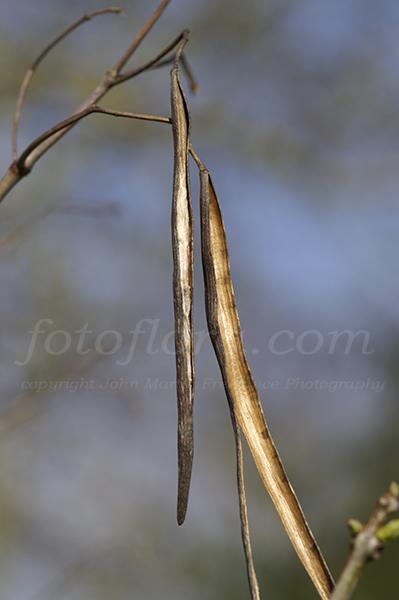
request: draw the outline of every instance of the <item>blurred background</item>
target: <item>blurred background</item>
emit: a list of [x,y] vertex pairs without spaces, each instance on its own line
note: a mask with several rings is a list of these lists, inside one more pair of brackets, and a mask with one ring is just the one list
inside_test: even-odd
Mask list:
[[[170,127],[92,115],[65,137],[8,196],[0,208],[1,413],[0,418],[0,596],[6,600],[246,599],[248,595],[238,516],[233,437],[220,377],[206,332],[201,267],[196,265],[197,386],[195,410],[195,456],[189,512],[183,528],[176,525],[176,413],[171,274],[170,213],[173,157]],[[393,0],[284,0],[267,2],[214,0],[192,3],[175,0],[131,62],[137,65],[150,58],[187,26],[192,32],[187,55],[200,84],[200,94],[190,97],[194,144],[212,172],[225,219],[237,299],[248,356],[273,435],[306,514],[335,577],[340,573],[348,551],[347,517],[366,519],[376,500],[398,474],[398,360],[399,282],[397,278],[399,162],[399,4]],[[19,149],[73,110],[111,67],[154,9],[157,2],[120,1],[126,16],[103,16],[87,24],[56,48],[36,74],[21,120]],[[3,0],[0,9],[0,161],[3,172],[10,162],[12,114],[19,84],[30,61],[51,38],[84,13],[104,5],[90,0]],[[294,553],[247,453],[247,488],[257,570],[263,595],[277,599],[311,599],[317,596]],[[169,115],[169,68],[145,74],[115,89],[101,104],[116,109]],[[366,600],[395,596],[399,544],[388,547],[379,563],[368,566],[355,598]],[[193,168],[192,179],[199,249],[197,174]]]

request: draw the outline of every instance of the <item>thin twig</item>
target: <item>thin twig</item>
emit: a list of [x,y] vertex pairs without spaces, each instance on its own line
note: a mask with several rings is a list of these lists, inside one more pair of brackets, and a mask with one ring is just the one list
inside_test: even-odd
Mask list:
[[254,565],[250,534],[247,505],[244,476],[244,470],[243,453],[240,429],[235,415],[233,406],[230,406],[230,411],[235,441],[237,469],[237,485],[239,501],[239,505],[241,529],[241,533],[246,564],[249,587],[251,596],[251,600],[260,600],[260,592]]
[[83,24],[98,16],[109,14],[119,14],[123,12],[121,8],[117,7],[106,7],[84,15],[68,27],[50,42],[39,54],[29,67],[20,86],[13,119],[12,138],[12,157],[14,162],[17,157],[17,134],[23,105],[30,83],[35,72],[40,64],[53,48]]
[[186,55],[183,52],[181,55],[181,65],[190,85],[191,92],[195,94],[199,92],[199,84],[195,77],[187,59]]
[[120,74],[123,68],[140,45],[144,39],[162,15],[167,7],[171,0],[163,0],[159,6],[152,15],[146,24],[140,32],[132,42],[122,57],[118,61],[115,65],[112,71],[116,75]]
[[341,576],[330,599],[332,600],[349,600],[351,597],[361,575],[364,567],[368,561],[378,559],[384,546],[379,535],[381,529],[384,525],[389,515],[399,510],[399,485],[392,483],[389,491],[379,498],[378,502],[367,524],[363,526],[356,521],[356,528],[360,529],[355,538],[353,543],[353,547]]
[[28,173],[29,171],[25,164],[27,157],[39,146],[49,138],[61,131],[75,124],[90,114],[96,113],[119,117],[141,120],[164,123],[171,124],[171,118],[156,115],[119,111],[103,108],[94,104],[85,109],[60,122],[39,136],[30,144],[26,148],[15,163],[18,170],[22,175]]
[[183,38],[187,34],[187,30],[184,30],[170,43],[159,53],[152,59],[139,67],[126,71],[116,76],[110,86],[114,86],[124,82],[144,72],[165,64],[169,64],[174,61],[174,56],[173,56],[163,63],[161,62],[163,58],[173,50]]
[[193,146],[190,143],[189,151],[197,166],[200,171],[205,170],[206,170],[205,164],[204,164],[202,160],[198,154],[195,150]]

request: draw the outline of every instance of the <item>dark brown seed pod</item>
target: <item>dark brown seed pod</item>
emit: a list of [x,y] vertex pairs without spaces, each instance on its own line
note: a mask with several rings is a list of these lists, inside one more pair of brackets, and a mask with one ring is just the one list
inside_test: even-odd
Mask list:
[[193,297],[193,222],[188,163],[189,135],[189,114],[183,90],[180,82],[177,64],[171,70],[171,104],[174,147],[174,168],[172,214],[173,281],[173,295],[174,299],[176,367],[178,410],[178,485],[177,518],[179,525],[184,522],[187,508],[193,459],[193,404],[194,382],[193,333],[192,313]]
[[329,598],[334,585],[331,575],[305,518],[299,503],[288,479],[274,443],[268,429],[259,398],[245,355],[242,341],[239,317],[235,302],[225,230],[217,197],[209,172],[199,162],[200,172],[202,258],[205,286],[207,321],[210,335],[220,368],[228,401],[244,434],[264,485],[270,495],[295,550],[323,600]]

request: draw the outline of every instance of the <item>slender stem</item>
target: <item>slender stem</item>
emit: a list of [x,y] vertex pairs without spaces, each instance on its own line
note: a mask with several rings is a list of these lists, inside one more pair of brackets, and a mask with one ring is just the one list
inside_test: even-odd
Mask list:
[[190,143],[189,150],[189,151],[197,166],[200,172],[201,171],[205,171],[207,170],[204,163],[203,162],[198,154],[195,150],[193,146]]
[[17,138],[18,130],[22,109],[30,83],[35,72],[40,64],[54,47],[58,45],[63,40],[83,24],[98,16],[109,14],[120,14],[123,10],[118,7],[106,7],[84,15],[69,26],[50,42],[40,53],[30,65],[21,83],[18,95],[13,119],[12,138],[12,157],[15,162],[17,155]]
[[[113,83],[110,85],[114,86],[124,82],[142,73],[143,72],[159,66],[164,66],[160,62],[163,58],[173,50],[183,38],[186,34],[188,30],[185,30],[181,33],[157,55],[152,59],[139,67],[126,71],[123,73],[115,76]],[[173,56],[170,62],[174,60]]]
[[154,12],[146,24],[136,37],[132,42],[126,51],[123,55],[117,62],[112,70],[114,74],[118,75],[134,53],[140,45],[144,39],[160,18],[167,7],[171,0],[162,0],[159,6]]
[[245,558],[246,564],[248,581],[250,590],[251,600],[260,600],[260,592],[254,565],[249,525],[244,476],[244,468],[243,453],[240,429],[236,417],[233,406],[229,405],[235,441],[237,469],[237,485],[239,501],[239,505],[241,529],[241,533]]
[[195,77],[187,59],[186,55],[183,52],[181,55],[181,65],[184,71],[189,83],[192,93],[196,94],[199,90],[199,86],[198,82]]
[[25,174],[28,169],[24,163],[31,153],[46,140],[55,134],[75,124],[90,114],[96,113],[119,117],[171,124],[171,119],[168,117],[164,117],[156,115],[119,111],[103,108],[94,104],[85,109],[60,122],[36,138],[22,153],[16,162],[18,170]]
[[95,106],[92,112],[102,114],[118,117],[155,122],[167,124],[171,124],[171,118],[163,116],[143,113],[135,113],[128,111],[117,111],[117,110],[102,108],[104,107]]

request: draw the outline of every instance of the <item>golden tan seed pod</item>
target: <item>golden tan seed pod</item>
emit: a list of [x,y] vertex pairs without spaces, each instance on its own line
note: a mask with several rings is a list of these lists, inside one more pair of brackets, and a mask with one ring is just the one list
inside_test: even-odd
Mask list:
[[328,600],[334,585],[327,566],[308,525],[296,496],[288,479],[274,443],[267,426],[257,391],[244,352],[239,317],[235,302],[226,237],[221,213],[216,193],[209,172],[200,164],[200,187],[202,258],[205,286],[207,320],[210,335],[221,371],[227,396],[246,439],[264,485],[270,495],[295,550],[323,600]]

